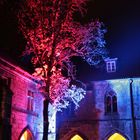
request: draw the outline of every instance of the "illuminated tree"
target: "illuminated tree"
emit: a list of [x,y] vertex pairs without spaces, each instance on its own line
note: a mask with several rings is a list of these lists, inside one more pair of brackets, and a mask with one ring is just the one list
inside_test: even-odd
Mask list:
[[[95,65],[100,63],[100,61],[104,59],[106,53],[104,45],[105,45],[104,36],[105,30],[103,29],[103,25],[100,21],[91,22],[85,25],[81,25],[81,24],[74,20],[73,15],[77,12],[81,13],[82,15],[86,12],[84,8],[87,0],[31,0],[25,0],[25,2],[21,4],[21,9],[18,14],[19,23],[19,27],[23,34],[27,42],[26,48],[24,53],[32,56],[32,63],[35,67],[35,71],[33,75],[40,80],[40,85],[39,90],[43,93],[45,97],[44,106],[44,123],[44,131],[43,140],[47,140],[48,122],[48,104],[50,101],[56,110],[60,110],[67,107],[72,100],[78,108],[78,103],[84,96],[85,92],[83,84],[75,79],[75,72],[73,64],[71,60],[72,57],[76,56],[80,57],[84,60],[91,65]],[[64,75],[62,71],[66,71]]]

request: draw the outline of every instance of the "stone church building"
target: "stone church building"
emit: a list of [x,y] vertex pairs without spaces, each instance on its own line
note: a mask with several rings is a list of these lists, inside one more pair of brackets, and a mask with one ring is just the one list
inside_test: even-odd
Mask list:
[[[111,78],[99,80],[89,81],[87,84],[87,93],[84,99],[80,102],[80,106],[76,111],[74,105],[73,103],[66,109],[61,112],[57,113],[55,122],[56,122],[55,130],[48,140],[140,140],[140,78],[128,78]],[[0,140],[42,140],[43,128],[43,118],[42,114],[43,110],[43,96],[39,92],[37,88],[37,83],[32,76],[25,71],[2,58],[0,58]],[[116,67],[115,63],[117,59],[107,59],[106,64],[107,70],[109,74],[116,71]]]
[[14,65],[2,58],[0,58],[0,140],[41,140],[42,136],[43,128],[42,129],[43,123],[42,111],[43,109],[43,97],[38,91],[36,87],[36,83],[32,76],[20,68]]
[[[107,80],[97,80],[88,82],[87,87],[87,92],[86,96],[80,103],[80,107],[75,111],[74,106],[72,103],[69,108],[64,110],[64,111],[57,114],[57,125],[56,136],[58,140],[140,140],[140,78],[122,78],[120,79],[116,78],[111,80],[105,79]],[[106,62],[107,72],[109,72],[105,74],[112,74],[116,71],[116,59],[108,59]]]

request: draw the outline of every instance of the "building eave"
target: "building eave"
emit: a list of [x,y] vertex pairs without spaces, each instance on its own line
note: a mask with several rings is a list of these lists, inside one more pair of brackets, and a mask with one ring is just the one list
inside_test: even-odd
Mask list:
[[38,83],[38,81],[30,74],[24,70],[22,69],[18,66],[14,65],[8,61],[6,60],[1,57],[0,58],[0,68],[5,70],[8,71],[9,71],[14,74],[17,74],[23,77],[24,79],[29,80],[33,82]]

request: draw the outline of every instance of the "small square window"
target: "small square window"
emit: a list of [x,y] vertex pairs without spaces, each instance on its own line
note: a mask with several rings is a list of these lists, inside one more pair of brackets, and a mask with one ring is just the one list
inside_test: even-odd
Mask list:
[[107,72],[110,72],[108,73],[112,72],[116,72],[116,62],[117,58],[113,58],[115,59],[107,59],[105,60],[106,64],[106,68]]

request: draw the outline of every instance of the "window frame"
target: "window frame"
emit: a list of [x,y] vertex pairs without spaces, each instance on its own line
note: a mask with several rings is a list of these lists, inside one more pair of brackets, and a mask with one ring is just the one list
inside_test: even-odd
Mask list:
[[117,61],[114,60],[106,62],[107,73],[108,71],[109,73],[112,72],[116,72],[116,62]]
[[[106,93],[105,96],[104,100],[105,106],[105,114],[117,114],[118,112],[117,96],[117,95],[114,91],[110,91]],[[110,100],[108,103],[108,99],[110,99]],[[115,96],[115,101],[114,99]]]
[[28,111],[32,111],[33,113],[34,109],[34,92],[33,92],[30,90],[28,90],[27,95],[27,109]]

